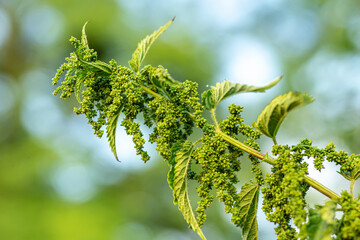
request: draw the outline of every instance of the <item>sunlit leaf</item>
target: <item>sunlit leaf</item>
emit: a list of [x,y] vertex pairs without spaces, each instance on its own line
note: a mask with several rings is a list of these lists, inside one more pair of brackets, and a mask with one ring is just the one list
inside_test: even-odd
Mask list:
[[92,62],[88,62],[83,60],[79,58],[78,59],[79,61],[84,64],[88,67],[93,69],[97,71],[99,71],[99,70],[106,73],[111,74],[112,70],[111,69],[111,65],[108,64],[99,60]]
[[213,86],[202,94],[202,103],[208,110],[213,109],[223,100],[229,97],[239,93],[254,92],[263,92],[277,84],[281,79],[281,77],[279,77],[269,84],[265,86],[261,87],[252,86],[244,85],[246,84],[233,83],[227,80],[224,81],[220,83],[216,83],[215,87]]
[[256,182],[250,181],[243,186],[239,195],[240,199],[240,210],[241,224],[243,240],[257,240],[258,238],[257,212],[258,201],[259,195],[259,186]]
[[323,207],[318,207],[315,209],[310,209],[309,214],[309,222],[306,228],[307,234],[311,240],[332,240],[331,236],[333,233],[334,227],[336,222],[335,221],[335,213],[337,204],[333,201],[327,201]]
[[[80,57],[79,56],[77,52],[76,54],[77,56],[79,61],[87,66],[91,68],[96,68],[94,69],[99,70],[110,74],[111,72],[111,66],[108,64],[104,62],[98,60],[94,62],[89,62],[84,60]],[[88,20],[84,25],[82,29],[81,43],[86,46],[89,47],[86,33],[86,27],[88,23]]]
[[168,86],[177,85],[181,84],[181,83],[173,79],[168,72],[163,66],[158,66],[157,68],[153,68],[153,70],[149,72],[149,78],[152,83],[159,88],[162,89],[166,88]]
[[106,128],[107,138],[108,139],[111,150],[113,153],[116,159],[119,161],[116,150],[116,140],[115,140],[117,124],[121,111],[121,110],[123,106],[120,106],[117,112],[109,119],[108,120],[108,124]]
[[139,72],[141,64],[143,61],[151,46],[155,41],[170,25],[174,20],[174,18],[165,25],[161,27],[150,35],[146,36],[138,45],[132,56],[132,58],[129,62],[130,67],[131,67],[134,72]]
[[81,43],[84,45],[88,46],[88,42],[86,32],[85,30],[88,23],[88,20],[83,26],[82,30]]
[[179,209],[182,213],[184,217],[187,222],[191,227],[202,239],[206,239],[200,228],[200,227],[195,217],[191,206],[187,188],[187,176],[188,168],[191,158],[191,154],[193,150],[193,146],[190,141],[186,141],[183,145],[181,150],[177,152],[175,160],[176,161],[174,175],[174,197],[178,205]]
[[258,117],[256,122],[254,122],[253,126],[265,135],[271,138],[275,141],[275,137],[280,126],[282,122],[289,112],[297,108],[308,104],[314,101],[314,100],[311,96],[304,93],[299,93],[289,92],[289,93],[281,95],[273,99],[265,108]]

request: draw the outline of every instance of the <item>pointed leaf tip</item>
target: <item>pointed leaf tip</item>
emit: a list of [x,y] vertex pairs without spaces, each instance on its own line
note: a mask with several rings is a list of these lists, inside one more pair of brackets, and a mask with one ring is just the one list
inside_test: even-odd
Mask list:
[[87,21],[83,26],[82,30],[81,43],[89,47],[88,44],[88,42],[86,32],[86,27],[89,21]]
[[262,87],[251,86],[243,84],[235,83],[229,82],[231,81],[225,80],[220,83],[216,83],[216,85],[215,86],[211,86],[211,89],[205,91],[202,95],[202,103],[205,108],[209,110],[212,109],[216,108],[217,105],[223,100],[229,97],[240,93],[253,92],[264,92],[274,86],[280,81],[282,77],[279,77],[267,85]]
[[187,222],[191,227],[203,240],[206,239],[197,221],[191,206],[187,188],[187,173],[189,164],[191,159],[191,155],[193,151],[193,145],[190,141],[186,141],[183,145],[181,149],[176,153],[175,161],[174,176],[173,182],[174,198],[174,202],[178,204],[179,209],[182,213],[184,217]]
[[131,68],[134,72],[138,73],[140,70],[141,65],[145,58],[150,48],[155,41],[171,24],[174,20],[176,18],[174,18],[171,20],[165,25],[161,27],[150,35],[146,36],[138,45],[136,49],[132,55],[132,59],[128,62]]
[[306,105],[314,101],[313,97],[305,93],[299,93],[289,92],[289,93],[278,96],[271,101],[264,109],[260,114],[257,119],[257,121],[253,123],[253,126],[265,135],[271,138],[276,142],[275,139],[278,130],[282,122],[289,112],[295,109]]
[[107,138],[108,139],[111,150],[113,153],[117,161],[119,161],[116,150],[116,133],[117,123],[123,106],[120,106],[116,113],[111,117],[108,120],[108,124],[106,128]]

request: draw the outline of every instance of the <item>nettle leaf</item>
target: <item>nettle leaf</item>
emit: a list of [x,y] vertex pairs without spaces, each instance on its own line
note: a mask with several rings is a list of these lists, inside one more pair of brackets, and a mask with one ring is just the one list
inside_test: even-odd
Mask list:
[[80,94],[81,88],[83,81],[85,78],[83,77],[78,79],[77,80],[74,87],[74,91],[76,98],[79,103],[81,102]]
[[353,155],[349,157],[351,157],[351,160],[354,166],[352,169],[353,170],[347,170],[341,169],[340,171],[336,171],[340,174],[345,178],[350,181],[355,181],[360,178],[360,156],[358,155],[353,157]]
[[334,227],[336,223],[335,219],[335,215],[336,207],[337,206],[336,202],[331,200],[331,201],[326,202],[324,206],[320,207],[319,206],[315,209],[310,209],[309,214],[309,222],[306,228],[308,238],[312,240],[332,240],[331,236],[333,233]]
[[115,140],[116,134],[116,130],[119,117],[123,106],[120,106],[116,113],[110,118],[108,120],[108,124],[106,128],[107,138],[108,139],[111,150],[113,153],[116,159],[117,160],[119,161],[116,150],[116,138]]
[[[112,70],[111,71],[111,66],[108,64],[99,60],[93,62],[89,62],[84,60],[80,57],[79,56],[78,52],[76,52],[77,57],[79,61],[92,70],[99,70],[109,74],[111,74]],[[81,43],[89,48],[86,32],[86,27],[88,23],[88,20],[84,25],[82,29]]]
[[78,102],[81,103],[81,96],[80,98],[81,93],[79,92],[81,92],[81,88],[84,81],[88,75],[84,75],[80,77],[79,77],[76,81],[74,88],[74,90],[75,96]]
[[311,96],[304,93],[299,93],[289,92],[289,93],[281,95],[273,99],[265,108],[258,117],[256,122],[253,123],[253,126],[265,135],[271,138],[276,142],[275,137],[280,126],[282,122],[288,113],[293,110],[297,108],[308,104],[314,101],[314,100]]
[[157,87],[160,89],[164,90],[167,86],[175,86],[181,84],[181,83],[172,78],[166,69],[162,66],[158,66],[158,67],[149,72],[149,78],[152,83]]
[[86,32],[85,30],[88,23],[88,20],[83,26],[82,30],[81,43],[87,46],[87,48],[88,46],[89,48],[88,43]]
[[132,56],[132,58],[129,62],[130,67],[131,67],[134,72],[138,73],[140,70],[141,63],[142,63],[151,46],[155,41],[170,25],[175,19],[174,17],[171,21],[170,21],[165,25],[161,27],[150,35],[146,36],[138,45]]
[[350,171],[341,170],[340,173],[342,175],[347,179],[350,181],[355,181],[360,178],[360,158],[359,156],[355,156],[352,160],[353,165],[354,163],[354,168]]
[[256,182],[250,181],[245,184],[241,189],[241,191],[239,195],[240,199],[240,211],[241,223],[240,227],[242,228],[242,235],[244,240],[257,240],[258,238],[257,212],[258,201],[259,197],[259,186]]
[[213,86],[202,94],[202,103],[205,108],[209,110],[213,109],[223,100],[229,97],[239,93],[254,92],[263,92],[268,89],[276,85],[281,79],[281,77],[276,78],[274,81],[267,85],[262,87],[250,86],[243,84],[235,83],[229,82],[231,81],[226,80],[220,83],[216,83],[215,87]]
[[193,149],[193,145],[190,141],[186,141],[183,145],[181,150],[177,152],[175,160],[176,164],[175,163],[174,178],[174,195],[175,201],[178,205],[179,209],[182,213],[185,219],[192,229],[197,232],[201,239],[206,239],[196,219],[190,203],[190,201],[187,189],[187,178],[188,166],[190,162]]
[[358,164],[352,171],[351,173],[352,179],[356,180],[360,178],[360,167]]
[[[169,163],[170,167],[170,171],[168,173],[168,178],[167,178],[169,186],[172,190],[174,190],[174,186],[175,170],[176,160],[175,162],[176,154],[182,147],[182,145],[178,142],[176,142],[172,148],[172,154],[170,159],[168,163]],[[177,204],[177,201],[174,197],[174,204]]]
[[111,65],[106,63],[99,60],[92,62],[85,61],[81,59],[78,56],[78,60],[92,70],[99,71],[99,70],[108,74],[111,74],[112,72]]

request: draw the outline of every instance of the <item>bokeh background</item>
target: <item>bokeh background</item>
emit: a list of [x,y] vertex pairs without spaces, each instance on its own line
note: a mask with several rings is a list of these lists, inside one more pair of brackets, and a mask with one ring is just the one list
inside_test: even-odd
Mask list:
[[[68,40],[72,36],[80,37],[82,25],[88,20],[87,34],[91,47],[97,50],[102,60],[107,61],[113,58],[125,66],[139,40],[176,16],[176,21],[154,45],[145,62],[155,65],[164,65],[175,78],[182,81],[188,79],[199,82],[201,92],[216,82],[226,79],[235,82],[261,86],[283,74],[283,81],[265,94],[248,94],[234,97],[224,102],[218,110],[219,119],[226,114],[228,104],[232,102],[245,106],[244,117],[249,125],[273,97],[291,90],[306,92],[315,97],[315,102],[290,114],[279,131],[278,143],[294,144],[306,137],[313,139],[314,144],[322,147],[332,140],[339,149],[359,154],[360,134],[360,2],[355,0],[338,1],[334,0],[222,0],[174,1],[162,0],[0,0],[0,239],[15,240],[65,240],[128,240],[137,239],[176,240],[197,239],[196,234],[189,230],[181,214],[172,203],[172,193],[166,182],[168,166],[156,153],[155,146],[146,145],[153,159],[145,165],[135,154],[131,140],[120,127],[116,141],[121,164],[114,159],[105,139],[95,137],[85,118],[71,113],[76,101],[65,101],[52,96],[51,79],[60,65],[72,50]],[[211,209],[204,230],[209,239],[240,239],[241,231],[232,226],[221,204],[216,203]],[[311,171],[311,176],[339,192],[348,188],[348,183],[336,174],[336,168],[330,165],[321,174]],[[272,224],[268,223],[259,211],[259,239],[276,239]],[[327,198],[311,190],[307,197],[311,205],[323,203]],[[243,184],[250,176],[248,163],[244,160],[241,177]],[[271,150],[271,141],[264,138],[262,142],[264,152]],[[195,206],[197,199],[192,195]],[[263,166],[266,172],[269,166]]]

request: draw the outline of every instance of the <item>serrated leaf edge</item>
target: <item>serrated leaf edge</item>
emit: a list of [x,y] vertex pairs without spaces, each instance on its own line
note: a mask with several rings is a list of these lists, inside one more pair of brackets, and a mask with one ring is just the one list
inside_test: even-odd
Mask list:
[[188,195],[187,186],[187,174],[188,166],[190,162],[191,158],[191,154],[193,150],[193,145],[189,140],[183,143],[183,148],[177,152],[176,157],[176,161],[174,175],[174,198],[176,199],[179,209],[182,213],[186,221],[191,227],[201,238],[201,239],[206,240],[206,239],[196,219],[190,203],[190,200]]
[[82,30],[81,43],[87,46],[88,47],[89,47],[86,33],[86,27],[89,21],[87,21],[83,26]]
[[[260,186],[252,181],[246,183],[241,189],[240,196],[239,194],[240,200],[240,213],[243,220],[241,225],[242,231],[243,240],[258,240],[258,234],[257,229],[258,231],[257,218],[257,209]],[[249,213],[251,209],[255,209],[255,213],[250,215]]]
[[[269,89],[277,84],[282,78],[282,76],[280,76],[273,81],[267,85],[262,87],[258,87],[250,85],[235,83],[225,80],[220,83],[216,83],[216,85],[215,86],[211,86],[211,89],[206,90],[202,95],[202,102],[203,104],[208,110],[215,109],[218,104],[225,99],[232,96],[240,93],[255,92],[263,92]],[[234,92],[230,93],[228,93],[232,91]]]
[[132,59],[128,62],[131,68],[134,72],[138,73],[140,70],[141,65],[147,54],[150,48],[155,41],[170,25],[175,19],[174,17],[173,19],[166,24],[155,31],[150,35],[148,35],[140,42],[139,43],[136,49],[132,55]]
[[[276,142],[275,138],[280,126],[285,118],[288,114],[290,112],[298,108],[306,105],[314,101],[314,99],[309,95],[305,93],[300,93],[291,91],[287,93],[276,97],[267,105],[259,115],[256,121],[256,122],[253,123],[253,127],[255,128],[265,135],[271,138]],[[272,133],[270,133],[269,128],[269,124],[272,117],[276,108],[282,105],[287,104],[287,102],[278,102],[285,98],[289,96],[290,95],[295,95],[295,97],[299,97],[302,96],[303,98],[303,102],[294,107],[290,109],[286,109],[286,111],[279,119]],[[260,123],[264,120],[265,124]],[[291,104],[287,107],[289,108]]]
[[121,105],[115,114],[108,120],[108,124],[106,128],[107,138],[108,139],[111,150],[113,153],[117,161],[119,161],[116,150],[116,132],[118,120],[123,106]]

